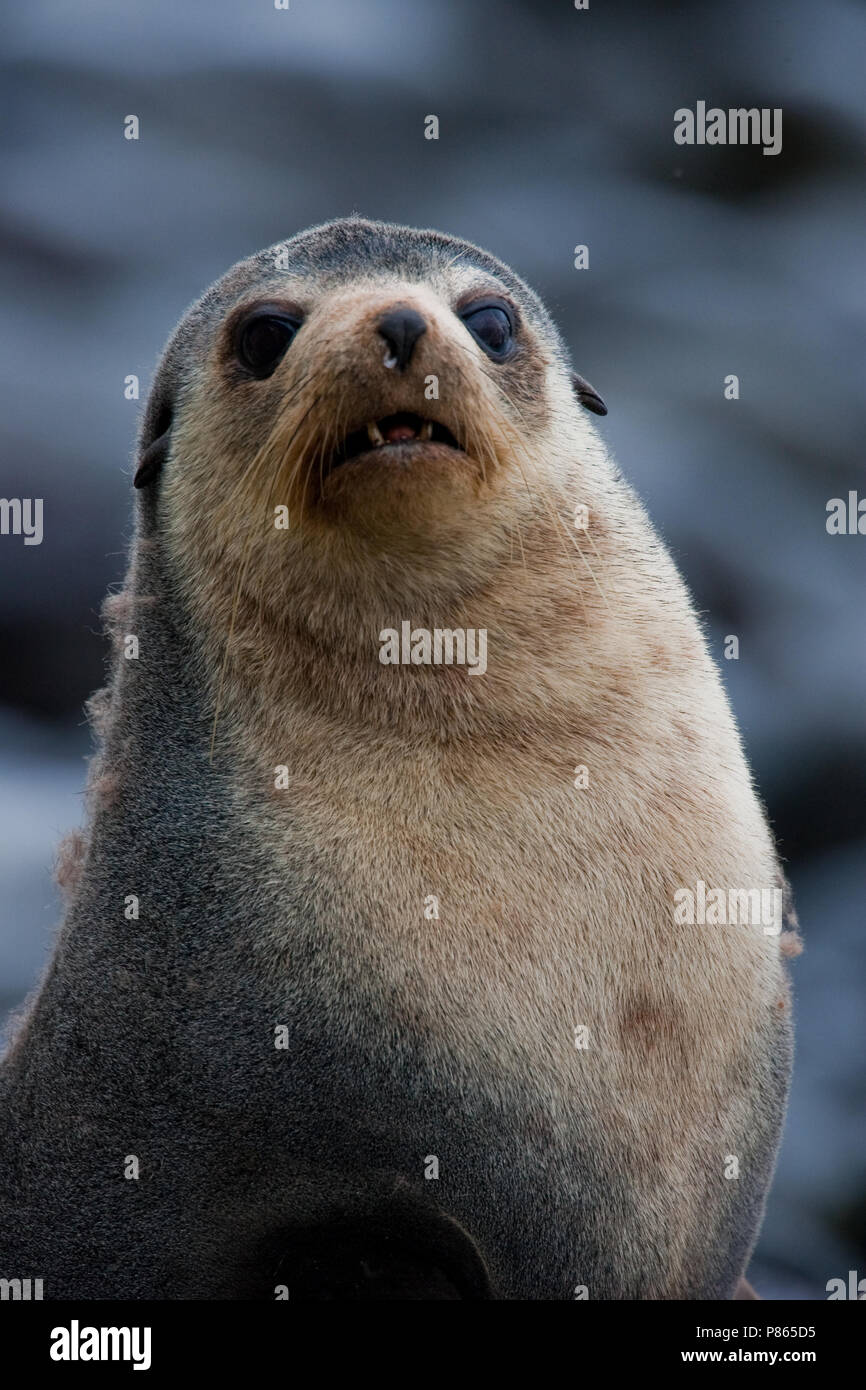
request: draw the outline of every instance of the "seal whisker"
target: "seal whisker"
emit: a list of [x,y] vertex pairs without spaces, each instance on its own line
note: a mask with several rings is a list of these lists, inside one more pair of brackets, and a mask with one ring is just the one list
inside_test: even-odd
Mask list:
[[[218,505],[218,512],[232,508],[236,494],[242,497],[250,481],[261,472],[268,461],[270,447],[279,430],[279,416],[265,442],[255,453],[246,469]],[[312,376],[312,372],[307,372],[281,400],[281,411],[285,409],[286,403],[292,403]]]
[[[225,678],[230,657],[240,598],[252,550],[252,543],[255,533],[254,528],[248,525],[242,558],[242,563],[236,584],[223,660],[220,669],[215,701],[214,716],[210,748],[210,761],[213,762],[218,724]],[[313,401],[303,415],[290,438],[289,443],[294,438],[323,396],[321,392]],[[261,452],[262,457],[269,457],[279,432],[276,427],[271,433]],[[278,471],[272,470],[272,486]],[[273,495],[271,490],[268,498]]]
[[[613,612],[606,595],[588,560],[581,549],[575,537],[571,535],[562,516],[557,511],[554,498],[550,494],[548,480],[539,475],[541,491],[549,505],[549,512],[554,522],[561,530],[565,539],[571,542],[579,555],[609,612]],[[523,442],[516,436],[511,444],[517,454],[522,453],[527,457]],[[514,403],[513,407],[525,424],[523,415],[518,406]],[[496,389],[500,390],[498,383],[494,383]],[[564,494],[560,494],[561,499],[565,502]]]

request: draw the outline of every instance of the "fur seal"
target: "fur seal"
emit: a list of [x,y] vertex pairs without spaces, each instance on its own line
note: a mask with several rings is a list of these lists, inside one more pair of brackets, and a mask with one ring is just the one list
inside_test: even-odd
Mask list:
[[[46,1298],[731,1299],[756,1239],[785,1107],[791,1051],[789,988],[779,935],[756,923],[678,920],[678,895],[776,892],[781,872],[727,702],[681,578],[584,412],[604,410],[535,294],[506,266],[466,241],[351,217],[304,232],[231,268],[182,318],[158,367],[139,438],[137,524],[127,581],[106,607],[116,646],[109,683],[92,708],[101,744],[91,775],[89,828],[63,862],[70,900],[52,962],[13,1039],[0,1073],[0,1275],[44,1277]],[[469,634],[485,633],[486,667],[467,659]]]

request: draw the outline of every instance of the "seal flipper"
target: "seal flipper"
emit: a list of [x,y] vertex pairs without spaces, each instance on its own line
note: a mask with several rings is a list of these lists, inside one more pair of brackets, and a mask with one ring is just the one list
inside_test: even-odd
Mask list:
[[488,1270],[478,1245],[460,1223],[436,1206],[428,1205],[399,1180],[389,1196],[370,1199],[369,1194],[351,1194],[321,1219],[308,1223],[280,1223],[263,1232],[238,1262],[236,1247],[226,1261],[235,1268],[224,1296],[247,1300],[273,1299],[275,1286],[285,1285],[292,1301],[468,1301],[496,1299]]

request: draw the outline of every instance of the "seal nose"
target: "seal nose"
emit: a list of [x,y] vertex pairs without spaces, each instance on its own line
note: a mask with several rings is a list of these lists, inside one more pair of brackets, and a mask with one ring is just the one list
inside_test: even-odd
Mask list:
[[404,371],[409,362],[415,346],[418,340],[426,330],[425,320],[418,312],[409,306],[397,305],[382,315],[377,322],[377,331],[384,340],[388,349],[384,361],[384,366]]

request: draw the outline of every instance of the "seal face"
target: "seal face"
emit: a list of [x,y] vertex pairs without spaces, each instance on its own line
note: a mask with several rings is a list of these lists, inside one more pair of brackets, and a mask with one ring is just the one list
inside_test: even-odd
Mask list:
[[[293,1297],[732,1298],[759,1226],[784,1108],[790,1055],[789,993],[778,942],[760,923],[676,920],[677,896],[697,889],[758,895],[780,883],[777,859],[717,674],[680,577],[587,418],[605,406],[579,375],[539,298],[501,262],[453,237],[351,218],[305,232],[234,267],[190,310],[169,342],[148,403],[138,454],[139,523],[130,576],[114,622],[140,635],[139,660],[118,659],[102,712],[105,746],[94,780],[99,796],[57,966],[7,1067],[14,1143],[27,1140],[27,1095],[58,1086],[50,1036],[83,1011],[93,1044],[67,1060],[62,1103],[72,1109],[107,1093],[112,1102],[44,1194],[35,1186],[25,1205],[45,1251],[54,1210],[77,1201],[128,1124],[158,1167],[138,1226],[108,1180],[97,1191],[106,1249],[132,1243],[131,1296],[271,1297],[272,1269],[284,1269]],[[120,1296],[94,1255],[68,1242],[57,1256],[63,1289]],[[144,905],[139,929],[117,938],[115,911],[134,883]],[[22,1221],[8,1238],[27,1253]]]
[[[140,483],[155,481],[152,451],[158,447],[178,553],[201,552],[201,498],[211,498],[214,575],[242,575],[241,592],[266,606],[275,594],[275,576],[292,592],[304,581],[329,590],[339,573],[351,584],[386,581],[381,551],[455,590],[470,585],[482,550],[486,567],[491,546],[513,552],[522,508],[514,496],[520,468],[535,474],[533,438],[544,439],[557,409],[574,410],[563,348],[540,303],[512,274],[476,249],[434,234],[403,232],[357,221],[306,234],[232,272],[205,301],[171,346],[157,395],[171,404],[144,434]],[[273,526],[275,507],[286,507],[286,531]],[[562,400],[551,394],[553,363]],[[394,597],[406,579],[395,571]]]
[[[585,379],[572,375],[562,340],[539,300],[509,269],[479,249],[448,237],[351,219],[305,233],[234,268],[194,307],[168,347],[145,422],[137,481],[169,542],[201,631],[210,635],[226,667],[217,701],[231,700],[232,674],[255,668],[258,680],[290,626],[293,640],[309,648],[327,625],[332,652],[343,651],[359,710],[373,703],[386,722],[399,717],[407,685],[369,672],[367,657],[378,650],[378,633],[410,617],[422,628],[446,628],[467,596],[484,591],[498,568],[537,563],[555,585],[560,564],[582,571],[593,588],[602,512],[588,544],[573,531],[571,508],[575,449],[584,455],[586,488],[592,483],[593,456],[604,457],[579,405],[605,409]],[[439,723],[469,691],[452,670],[415,681],[412,698],[434,703]],[[594,598],[570,582],[561,593],[561,622],[583,621]],[[316,683],[305,678],[301,699],[334,684],[325,672]],[[526,590],[525,622],[534,623],[532,595]],[[554,566],[545,555],[552,545],[560,555]]]

